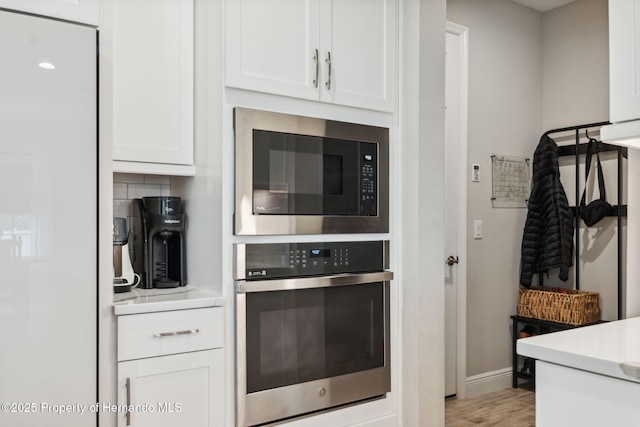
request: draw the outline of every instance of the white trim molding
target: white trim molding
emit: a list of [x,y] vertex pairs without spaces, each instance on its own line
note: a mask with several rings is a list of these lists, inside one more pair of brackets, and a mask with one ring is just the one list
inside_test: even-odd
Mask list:
[[466,386],[467,398],[473,398],[490,392],[502,390],[512,386],[512,367],[502,369],[471,376],[466,379]]
[[458,212],[459,219],[458,230],[458,240],[457,244],[459,263],[457,267],[457,289],[456,302],[457,306],[456,353],[457,360],[456,377],[456,396],[461,399],[465,399],[467,394],[466,370],[467,360],[466,332],[467,316],[467,251],[466,247],[467,229],[467,175],[468,113],[468,38],[469,28],[447,21],[446,26],[446,32],[458,36],[460,45],[460,63],[459,138],[460,136],[458,165],[459,175],[459,189]]

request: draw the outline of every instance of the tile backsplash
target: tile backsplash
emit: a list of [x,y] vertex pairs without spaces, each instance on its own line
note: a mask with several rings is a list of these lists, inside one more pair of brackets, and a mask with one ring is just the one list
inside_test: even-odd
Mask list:
[[171,176],[113,173],[113,213],[114,217],[126,217],[128,227],[130,223],[131,211],[131,200],[137,198],[159,196],[171,196]]

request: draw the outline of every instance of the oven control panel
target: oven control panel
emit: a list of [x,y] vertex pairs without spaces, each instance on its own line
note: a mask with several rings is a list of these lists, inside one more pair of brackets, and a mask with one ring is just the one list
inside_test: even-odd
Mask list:
[[304,276],[346,273],[381,271],[388,267],[386,259],[388,255],[388,241],[361,241],[357,242],[282,243],[254,244],[246,244],[236,245],[237,279],[258,280]]

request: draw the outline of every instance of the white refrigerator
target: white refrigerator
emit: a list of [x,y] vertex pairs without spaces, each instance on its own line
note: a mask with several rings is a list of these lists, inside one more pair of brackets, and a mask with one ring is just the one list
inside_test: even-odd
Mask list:
[[96,426],[97,378],[98,189],[97,92],[97,29],[91,26],[0,10],[0,426],[47,426],[81,427]]

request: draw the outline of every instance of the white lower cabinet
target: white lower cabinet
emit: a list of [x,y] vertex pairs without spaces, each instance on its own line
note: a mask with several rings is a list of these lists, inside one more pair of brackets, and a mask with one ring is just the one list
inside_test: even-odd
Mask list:
[[118,363],[118,426],[155,427],[169,427],[180,426],[199,427],[222,426],[224,422],[224,408],[223,377],[224,354],[222,348],[174,355],[135,360]]
[[101,409],[117,413],[117,426],[152,427],[174,426],[213,427],[224,425],[224,364],[222,308],[195,309],[118,316],[118,404],[114,407]]
[[640,383],[621,379],[583,370],[537,360],[535,365],[536,373],[536,426],[541,427],[570,426],[594,427],[607,426],[636,426],[640,417]]

